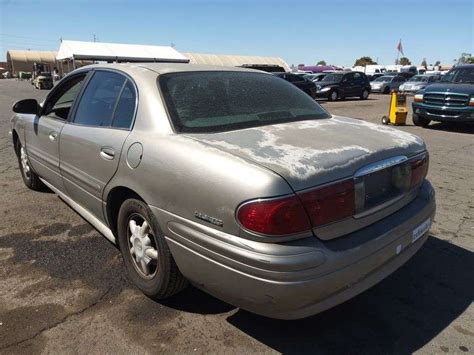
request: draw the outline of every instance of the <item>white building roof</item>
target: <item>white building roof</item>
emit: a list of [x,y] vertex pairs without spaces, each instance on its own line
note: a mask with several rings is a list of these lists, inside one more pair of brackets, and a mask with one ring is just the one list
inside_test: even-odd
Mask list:
[[186,57],[170,46],[157,46],[145,45],[91,42],[63,40],[56,57],[57,60],[71,59],[86,60],[111,61],[149,62],[181,62],[186,63],[190,61]]

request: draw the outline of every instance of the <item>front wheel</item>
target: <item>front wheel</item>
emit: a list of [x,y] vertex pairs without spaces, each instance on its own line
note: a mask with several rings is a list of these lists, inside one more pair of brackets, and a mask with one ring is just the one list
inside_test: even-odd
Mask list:
[[413,115],[412,119],[414,124],[417,126],[423,127],[427,127],[430,123],[432,121],[428,119],[420,116],[417,114],[413,114]]
[[390,88],[387,86],[386,86],[383,91],[384,94],[389,94],[390,92]]
[[25,185],[29,188],[33,190],[41,191],[45,189],[45,185],[41,181],[38,175],[33,171],[31,167],[26,149],[22,145],[18,139],[15,148],[16,154],[18,159],[20,172]]
[[331,91],[328,97],[329,101],[336,101],[338,98],[338,92],[336,90],[332,90],[334,91]]
[[180,272],[173,258],[155,217],[148,206],[143,201],[136,199],[128,199],[122,205],[119,212],[117,229],[120,248],[128,275],[135,285],[146,295],[154,299],[161,299],[169,297],[177,293],[187,286],[187,281]]

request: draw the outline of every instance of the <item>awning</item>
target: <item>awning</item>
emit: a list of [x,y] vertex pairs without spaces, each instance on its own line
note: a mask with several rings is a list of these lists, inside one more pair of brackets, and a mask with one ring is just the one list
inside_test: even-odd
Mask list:
[[90,42],[63,40],[56,57],[57,60],[64,60],[68,59],[81,60],[104,61],[144,62],[177,62],[188,63],[189,59],[170,46],[157,46],[145,45],[125,44],[94,42]]

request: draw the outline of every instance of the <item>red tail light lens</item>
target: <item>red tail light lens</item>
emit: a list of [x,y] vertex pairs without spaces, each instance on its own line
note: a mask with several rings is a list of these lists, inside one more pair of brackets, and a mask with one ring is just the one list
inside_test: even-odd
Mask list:
[[268,235],[285,235],[299,233],[311,230],[311,226],[305,210],[297,196],[292,196],[266,200],[256,200],[245,203],[238,208],[237,213],[237,219],[244,228],[257,233]]
[[429,163],[429,158],[428,154],[427,154],[422,157],[414,160],[410,161],[412,171],[411,172],[411,187],[413,187],[421,183],[426,176],[428,171]]
[[353,179],[343,181],[306,192],[299,193],[299,195],[314,227],[333,222],[353,215],[355,211],[355,202],[354,183]]

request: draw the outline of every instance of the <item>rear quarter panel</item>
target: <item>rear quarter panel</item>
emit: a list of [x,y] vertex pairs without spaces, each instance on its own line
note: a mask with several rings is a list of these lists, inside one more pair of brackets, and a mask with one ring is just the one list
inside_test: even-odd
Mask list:
[[[230,234],[239,235],[240,229],[235,219],[235,209],[244,201],[255,198],[283,195],[293,192],[285,180],[275,173],[267,169],[253,164],[241,158],[176,134],[150,134],[146,132],[134,131],[129,136],[124,146],[118,171],[107,187],[106,194],[115,186],[125,186],[133,190],[150,205],[184,218]],[[130,145],[139,141],[143,148],[142,159],[137,168],[131,168],[127,158]],[[196,218],[195,212],[202,213],[222,221],[223,225],[218,226]],[[163,231],[167,226],[161,225]],[[159,222],[165,224],[167,220]]]

